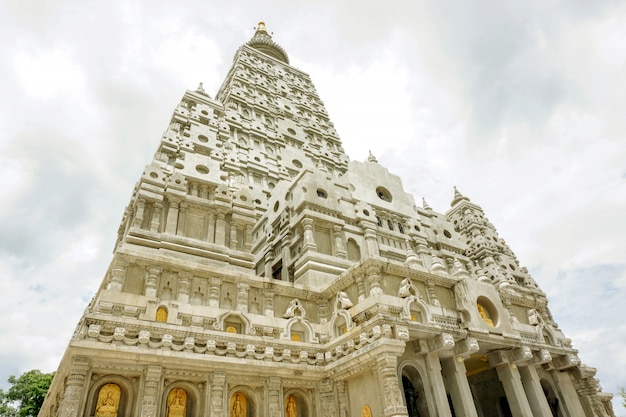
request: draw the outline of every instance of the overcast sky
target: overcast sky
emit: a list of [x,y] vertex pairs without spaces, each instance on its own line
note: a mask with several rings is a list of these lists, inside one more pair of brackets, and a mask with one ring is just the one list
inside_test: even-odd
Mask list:
[[[624,1],[384,1],[267,1],[263,2],[183,1],[35,1],[7,0],[0,2],[0,190],[0,312],[0,386],[6,387],[6,377],[35,368],[54,371],[80,316],[99,285],[109,264],[119,222],[141,170],[151,159],[172,112],[186,89],[195,89],[200,81],[213,97],[230,67],[235,50],[252,36],[257,21],[264,20],[277,41],[289,54],[292,64],[310,74],[351,159],[365,160],[370,149],[382,164],[403,178],[405,189],[441,213],[449,208],[454,186],[480,206],[548,296],[555,319],[579,351],[583,362],[596,368],[605,391],[614,392],[617,385],[626,385],[626,12]],[[616,407],[617,415],[626,415],[624,408]]]

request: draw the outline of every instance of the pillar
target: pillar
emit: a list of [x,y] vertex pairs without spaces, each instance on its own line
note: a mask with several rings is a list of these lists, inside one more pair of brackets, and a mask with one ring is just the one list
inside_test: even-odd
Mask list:
[[224,408],[224,388],[226,385],[226,374],[222,372],[215,372],[213,375],[211,386],[210,405],[211,417],[227,417]]
[[137,227],[140,228],[143,222],[144,217],[145,207],[146,200],[143,198],[139,198],[137,201],[137,206],[134,219],[133,220],[133,227]]
[[244,239],[245,239],[243,247],[246,252],[250,253],[252,250],[252,226],[248,224],[247,223],[244,227]]
[[541,386],[539,378],[535,366],[531,364],[527,366],[519,366],[518,368],[523,386],[534,417],[553,417],[545,395]]
[[114,261],[113,266],[111,270],[111,276],[109,284],[108,289],[119,292],[122,291],[125,281],[126,274],[128,265],[128,262],[119,258]]
[[264,260],[265,264],[264,265],[265,277],[268,278],[272,278],[272,265],[274,258],[273,251],[270,249],[265,255]]
[[281,276],[281,280],[286,282],[290,282],[289,271],[289,265],[291,261],[290,243],[291,239],[291,233],[287,232],[283,239],[281,243],[282,263]]
[[237,310],[243,313],[248,313],[249,290],[250,286],[245,283],[241,282],[237,284]]
[[149,365],[145,377],[145,385],[144,385],[142,402],[141,417],[152,417],[157,415],[157,401],[158,389],[162,370],[161,366],[153,365]]
[[269,377],[267,382],[268,388],[268,401],[269,417],[281,417],[282,415],[283,401],[281,400],[282,394],[281,377]]
[[189,206],[187,203],[183,202],[179,204],[179,212],[177,229],[175,233],[176,234],[183,236],[185,236],[186,213]]
[[384,407],[383,413],[385,417],[408,416],[407,409],[402,398],[402,392],[397,373],[397,358],[390,354],[383,354],[377,358],[379,382],[381,385],[381,392],[383,393]]
[[175,235],[177,230],[178,218],[179,206],[180,200],[174,198],[168,199],[169,203],[169,207],[167,215],[166,226],[165,231],[169,234]]
[[569,417],[584,416],[585,412],[580,401],[578,394],[574,386],[569,372],[565,371],[565,372],[553,370],[550,372],[556,384],[557,390],[560,397],[560,403],[567,416]]
[[265,316],[273,318],[274,316],[274,292],[269,288],[265,288],[264,291],[264,314]]
[[159,231],[161,213],[163,205],[159,202],[155,202],[154,204],[153,202],[153,211],[151,220],[150,225],[150,231],[155,233]]
[[496,369],[499,380],[502,382],[511,411],[513,417],[533,417],[532,411],[522,384],[520,375],[516,364],[510,363],[503,363],[495,367]]
[[81,411],[81,399],[83,396],[83,389],[88,389],[86,377],[89,369],[89,361],[85,358],[75,357],[72,362],[66,384],[66,387],[59,405],[58,413],[59,417],[75,417],[79,415],[84,415]]
[[369,223],[363,223],[362,226],[364,230],[364,236],[366,244],[365,247],[368,256],[380,256],[379,249],[377,238],[376,229]]
[[210,244],[215,242],[215,213],[211,211],[208,216],[207,240]]
[[442,359],[443,372],[446,379],[448,391],[450,393],[456,417],[478,417],[474,401],[466,375],[466,369],[464,359],[460,356],[453,357]]
[[237,225],[235,221],[231,219],[230,230],[230,240],[229,245],[231,250],[236,250],[238,241],[237,240]]
[[208,306],[212,308],[219,308],[221,280],[217,278],[210,278],[209,282],[210,286],[209,289],[209,295]]
[[193,276],[190,272],[182,271],[178,273],[179,278],[178,281],[178,301],[182,303],[189,303],[190,285]]
[[369,283],[369,289],[370,287],[369,295],[376,294],[382,294],[383,292],[380,281],[380,267],[375,266],[371,266],[367,268],[367,279]]
[[452,415],[447,398],[446,391],[441,371],[441,365],[438,354],[437,352],[430,352],[425,354],[426,372],[427,370],[428,377],[431,382],[430,387],[432,396],[436,410],[435,414],[439,417],[451,417]]
[[144,292],[147,297],[156,298],[157,296],[157,292],[159,277],[162,271],[162,268],[155,266],[150,266],[147,271],[145,279],[145,290]]
[[217,216],[215,228],[215,243],[219,245],[225,245],[226,232],[226,228],[225,213],[218,213]]
[[309,218],[304,218],[302,221],[304,231],[303,238],[303,245],[302,250],[305,251],[310,250],[317,251],[317,247],[315,241],[313,231],[313,220]]
[[347,254],[343,239],[342,232],[342,227],[338,225],[333,225],[333,231],[335,243],[335,255],[340,258],[344,258],[345,259]]

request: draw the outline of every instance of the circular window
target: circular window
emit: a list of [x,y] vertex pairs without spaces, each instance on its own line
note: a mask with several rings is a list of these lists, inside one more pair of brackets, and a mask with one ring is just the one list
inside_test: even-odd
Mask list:
[[204,135],[199,135],[198,138],[199,141],[204,143],[208,142],[208,137]]
[[295,135],[296,133],[297,132],[293,129],[292,128],[288,128],[287,130],[291,135]]
[[448,230],[444,230],[444,232],[443,233],[446,238],[451,238],[451,234]]
[[369,216],[370,214],[368,210],[366,208],[365,210],[364,208],[363,213],[365,216]]
[[196,167],[196,171],[202,174],[207,174],[209,173],[209,169],[206,166],[202,165],[197,165]]
[[327,195],[325,191],[321,189],[317,189],[317,191],[316,192],[318,197],[326,199],[327,197]]
[[154,179],[158,178],[158,174],[155,172],[151,172],[150,175],[151,178],[156,178]]
[[303,165],[302,164],[299,160],[293,160],[292,162],[294,166],[298,168],[302,168]]
[[206,116],[207,114],[208,116],[208,112],[206,110],[202,110],[201,113]]
[[376,193],[380,199],[387,202],[391,202],[392,201],[392,197],[390,193],[386,188],[382,187],[377,187],[376,189]]
[[279,207],[280,206],[278,201],[274,204],[273,209],[273,211],[276,212],[278,211]]
[[175,166],[176,169],[184,169],[184,165],[180,163],[176,163]]

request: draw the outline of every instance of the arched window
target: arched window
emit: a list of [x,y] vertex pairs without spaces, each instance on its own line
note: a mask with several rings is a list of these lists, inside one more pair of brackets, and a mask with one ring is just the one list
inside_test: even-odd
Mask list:
[[187,410],[188,406],[188,396],[186,391],[180,388],[175,388],[170,391],[167,398],[166,417],[186,417]]
[[405,400],[409,417],[430,417],[424,386],[421,376],[415,368],[411,366],[405,366],[402,371],[402,382]]
[[350,238],[347,242],[346,247],[348,260],[356,262],[360,260],[361,258],[360,248],[359,246],[354,239]]

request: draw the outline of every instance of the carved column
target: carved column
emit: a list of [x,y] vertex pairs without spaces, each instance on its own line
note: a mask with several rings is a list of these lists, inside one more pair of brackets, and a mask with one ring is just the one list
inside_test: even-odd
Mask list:
[[227,413],[226,415],[224,408],[224,388],[226,384],[226,374],[222,372],[216,372],[213,374],[213,378],[211,386],[210,409],[210,413],[211,417],[226,417]]
[[520,375],[516,364],[510,362],[509,353],[505,351],[495,351],[488,355],[490,366],[495,367],[499,378],[502,383],[511,411],[513,417],[533,417],[532,411],[522,384]]
[[215,241],[215,213],[212,211],[210,211],[208,217],[207,239],[208,243],[214,243]]
[[454,341],[451,335],[444,333],[429,342],[422,340],[420,342],[420,349],[426,352],[424,356],[428,377],[431,383],[434,405],[436,410],[435,414],[439,417],[450,417],[452,416],[447,397],[438,350],[443,349],[447,346],[450,347],[454,346]]
[[443,359],[441,362],[443,366],[443,372],[445,376],[448,390],[450,394],[454,408],[456,417],[478,417],[471,391],[466,375],[466,369],[463,357],[459,356],[452,357]]
[[219,245],[225,245],[226,232],[225,228],[226,228],[225,213],[218,213],[217,216],[215,228],[215,243]]
[[215,278],[210,278],[209,282],[210,284],[209,291],[209,295],[208,306],[212,308],[219,308],[220,296],[221,279]]
[[369,295],[378,294],[384,293],[381,287],[380,267],[376,266],[371,266],[367,268],[367,278],[369,285]]
[[236,250],[237,248],[238,241],[237,240],[237,223],[233,220],[231,218],[230,231],[230,239],[229,246],[231,250]]
[[72,362],[64,393],[59,406],[59,417],[75,417],[79,415],[81,406],[81,400],[83,389],[88,389],[86,382],[86,377],[89,370],[89,361],[85,358],[75,357]]
[[317,247],[315,242],[313,230],[313,220],[309,218],[304,218],[302,221],[304,231],[303,238],[303,245],[302,250],[305,251],[309,250],[313,251],[317,251]]
[[269,377],[267,382],[268,386],[268,401],[269,417],[281,417],[282,413],[283,404],[281,400],[282,394],[281,377]]
[[364,238],[365,238],[367,254],[370,256],[378,256],[380,255],[376,231],[372,224],[368,223],[361,223],[364,230]]
[[274,259],[274,255],[272,250],[270,249],[265,255],[265,266],[264,264],[265,276],[267,278],[272,278],[272,264]]
[[291,234],[289,231],[284,237],[281,243],[282,263],[281,276],[281,280],[288,282],[290,281],[289,272],[289,265],[291,261],[290,244],[291,238]]
[[160,218],[163,205],[159,202],[155,202],[153,205],[153,209],[152,218],[150,224],[150,231],[155,233],[159,231],[160,222]]
[[333,231],[335,242],[335,252],[336,250],[335,256],[346,259],[346,250],[343,239],[342,232],[342,227],[338,225],[333,225]]
[[200,185],[199,197],[205,199],[207,198],[208,194],[208,186],[204,184]]
[[393,416],[408,416],[407,408],[404,404],[397,374],[397,359],[395,356],[387,354],[377,359],[377,361],[379,380],[384,399],[384,416],[392,417]]
[[143,222],[145,209],[146,200],[143,198],[139,198],[137,201],[137,206],[134,219],[133,220],[133,227],[135,227],[140,228]]
[[525,391],[534,417],[552,417],[552,413],[543,390],[534,363],[527,366],[519,366],[519,371],[523,387]]
[[561,372],[554,369],[550,371],[550,372],[556,385],[557,390],[560,395],[561,400],[560,404],[568,417],[573,417],[586,415],[571,378],[570,372],[565,371]]
[[364,275],[358,273],[355,279],[357,285],[358,297],[358,302],[359,302],[363,301],[366,297],[365,284],[365,279]]
[[184,236],[186,235],[185,230],[186,216],[187,210],[189,206],[187,203],[183,202],[182,201],[179,205],[179,209],[178,224],[176,232],[177,235]]
[[190,195],[194,196],[198,196],[198,185],[195,183],[191,183],[190,186]]
[[339,417],[348,417],[348,405],[346,392],[345,381],[338,381],[336,384],[338,397],[339,409]]
[[248,224],[247,223],[244,227],[244,240],[245,238],[244,245],[244,250],[247,252],[251,252],[252,248],[252,226]]
[[270,317],[274,317],[274,293],[271,289],[267,288],[266,288],[264,292],[264,315]]
[[165,232],[169,234],[175,235],[176,233],[178,221],[178,213],[180,200],[173,198],[168,198],[169,206],[167,216]]
[[114,261],[113,266],[111,270],[111,276],[108,288],[114,291],[122,291],[125,281],[127,271],[128,263],[126,260],[120,259],[119,258]]
[[190,272],[182,271],[178,273],[179,278],[178,281],[178,301],[182,303],[189,303],[190,288],[190,284],[193,276]]
[[145,296],[153,298],[157,297],[157,291],[159,279],[160,275],[162,271],[162,268],[155,266],[149,266],[145,278]]
[[161,377],[162,368],[160,366],[152,365],[148,367],[145,377],[145,385],[143,393],[141,413],[141,417],[153,417],[157,415],[157,404],[158,388]]
[[332,382],[326,378],[321,381],[319,385],[321,413],[321,417],[333,417],[337,416],[337,409]]
[[250,286],[246,283],[241,282],[237,284],[237,310],[243,313],[248,313],[249,290]]

